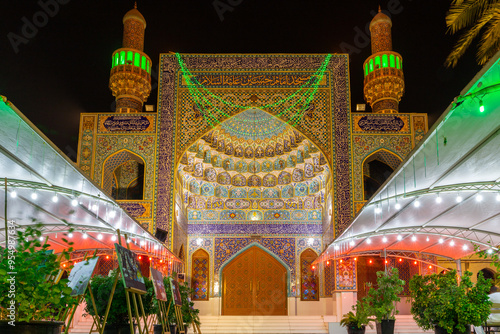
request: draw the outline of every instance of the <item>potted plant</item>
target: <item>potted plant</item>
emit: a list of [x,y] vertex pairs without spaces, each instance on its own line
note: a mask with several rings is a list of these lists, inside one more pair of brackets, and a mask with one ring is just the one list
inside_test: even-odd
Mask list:
[[418,326],[425,330],[435,329],[436,334],[466,333],[470,331],[470,325],[481,326],[486,320],[490,312],[491,302],[488,297],[488,294],[491,284],[490,280],[486,280],[480,272],[476,285],[471,280],[472,273],[467,271],[460,279],[454,269],[445,273],[424,276],[416,275],[410,280],[410,291],[412,299],[411,312]]
[[352,308],[355,313],[351,311],[344,315],[340,322],[340,326],[346,327],[348,334],[365,334],[366,325],[369,325],[370,320],[369,315],[366,310],[365,304],[361,301],[357,301],[357,304],[352,306]]
[[185,322],[186,334],[187,334],[187,327],[194,323],[195,323],[199,326],[200,324],[198,314],[199,310],[194,308],[194,302],[189,297],[193,295],[194,291],[192,288],[190,288],[187,282],[179,284],[180,292],[183,304],[181,308],[184,324]]
[[364,300],[367,306],[367,311],[369,315],[375,316],[377,331],[378,334],[390,334],[394,333],[395,317],[399,312],[396,308],[396,302],[400,301],[399,295],[403,291],[405,282],[404,280],[399,279],[399,272],[397,268],[393,268],[389,271],[381,271],[377,272],[377,288],[375,288],[369,284],[370,288],[367,295]]
[[[128,316],[128,312],[124,286],[120,280],[116,286],[104,331],[105,334],[130,334],[130,320]],[[105,313],[113,285],[119,270],[109,272],[111,273],[107,276],[94,276],[91,281],[90,284],[94,297],[99,318],[103,322]],[[144,277],[145,282],[148,293],[141,295],[145,312],[148,316],[153,313],[153,303],[152,282],[146,277]],[[89,292],[85,294],[86,304],[85,311],[90,315],[95,316],[94,310]]]
[[9,234],[9,241],[8,246],[0,250],[0,318],[5,320],[0,321],[0,333],[60,333],[63,322],[63,312],[78,303],[77,299],[71,296],[72,289],[67,286],[68,280],[64,279],[56,280],[61,268],[60,259],[69,259],[69,254],[72,250],[71,245],[64,237],[58,240],[68,246],[60,255],[53,254],[47,241],[42,236],[42,224],[38,223],[14,234]]

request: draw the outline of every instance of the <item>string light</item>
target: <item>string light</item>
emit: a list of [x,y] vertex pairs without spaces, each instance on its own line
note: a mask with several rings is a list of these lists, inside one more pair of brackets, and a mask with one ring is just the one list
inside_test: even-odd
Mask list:
[[354,246],[355,244],[354,240],[351,240],[349,244],[351,245],[349,246]]
[[442,201],[442,199],[438,193],[438,196],[436,198],[436,203],[440,204]]
[[87,239],[88,236],[86,232],[82,235],[83,239]]
[[68,238],[72,238],[73,237],[73,233],[68,233]]
[[57,203],[58,202],[58,198],[57,194],[54,194],[53,198],[52,196],[52,201],[53,203]]
[[458,203],[462,202],[463,199],[462,198],[460,195],[457,195],[456,200],[457,204]]
[[477,194],[475,199],[476,199],[477,202],[481,202],[483,200],[483,196],[481,194]]
[[417,265],[417,261],[414,261],[414,265]]
[[427,235],[426,240],[428,243],[429,241],[429,237]]
[[444,241],[443,238],[441,238],[437,241],[441,244],[445,242]]
[[371,240],[369,237],[367,240],[366,238],[366,243],[369,244],[371,244]]
[[384,243],[388,241],[387,237],[385,235],[382,240]]
[[418,199],[414,201],[414,207],[419,208],[421,204],[419,200]]
[[373,260],[370,259],[369,262],[371,265],[373,262]]
[[412,241],[416,241],[417,239],[417,238],[414,234],[411,239]]
[[329,265],[330,263],[330,261],[326,261],[326,264]]
[[381,208],[377,206],[375,209],[375,213],[378,214],[382,212],[382,209]]
[[468,248],[468,246],[464,244],[462,248],[464,249],[462,250],[467,250]]
[[493,252],[493,248],[492,250],[491,248],[487,250],[488,255],[489,254],[492,254]]
[[398,210],[402,209],[401,208],[401,204],[397,203],[395,205],[395,209]]
[[34,200],[35,200],[39,197],[38,196],[36,192],[32,192],[31,194],[31,198]]
[[109,212],[109,216],[110,218],[114,218],[116,216],[116,212],[117,211],[113,210]]
[[17,192],[16,191],[12,191],[10,194],[11,198],[16,198],[17,196]]
[[479,101],[479,112],[483,113],[485,111],[485,107],[483,102],[481,98]]
[[357,257],[354,257],[354,261],[357,261]]
[[500,193],[496,195],[496,201],[499,202],[500,202]]
[[102,240],[103,237],[101,233],[100,232],[97,236],[98,241],[99,240]]
[[397,238],[398,241],[401,241],[402,240],[402,236],[400,235],[398,235]]
[[454,246],[455,244],[455,243],[452,239],[450,242],[450,246]]

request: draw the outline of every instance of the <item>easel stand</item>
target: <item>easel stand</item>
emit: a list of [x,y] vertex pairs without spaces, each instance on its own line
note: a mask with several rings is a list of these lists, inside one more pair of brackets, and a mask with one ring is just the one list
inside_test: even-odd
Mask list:
[[160,323],[162,326],[162,334],[170,334],[170,324],[168,319],[168,315],[170,310],[170,307],[171,303],[168,303],[168,307],[166,306],[167,302],[165,301],[158,300],[159,315],[159,319]]
[[[149,332],[147,326],[147,318],[145,313],[141,296],[142,293],[140,291],[133,289],[125,289],[125,293],[127,304],[131,334],[135,333],[134,329],[132,313],[132,309],[131,305],[130,300],[132,300],[134,308],[135,314],[135,318],[137,321],[138,328],[139,330],[139,334],[148,334]],[[142,313],[143,327],[141,325],[138,304],[139,304]]]
[[180,305],[175,305],[174,308],[175,308],[175,312],[177,325],[179,329],[179,334],[185,334],[185,330],[184,325],[182,314],[181,307]]

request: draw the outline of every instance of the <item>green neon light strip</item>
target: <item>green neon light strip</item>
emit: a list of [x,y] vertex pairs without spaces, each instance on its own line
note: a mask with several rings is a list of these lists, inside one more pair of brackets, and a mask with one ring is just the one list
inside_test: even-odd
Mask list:
[[[209,111],[202,102],[204,102],[213,108],[218,113],[227,117],[231,116],[222,111],[211,103],[191,80],[192,76],[188,69],[185,67],[180,55],[177,54],[180,61],[179,64],[186,80],[188,89],[197,106],[202,112],[204,118],[213,128],[214,126],[210,119],[220,124],[218,118]],[[293,120],[294,127],[302,118],[306,107],[308,107],[319,87],[319,83],[323,76],[330,59],[332,55],[328,55],[328,57],[316,73],[319,73],[319,79],[313,75],[312,78],[315,78],[313,87],[309,87],[292,105],[279,113],[276,117],[280,116],[294,107],[305,97],[306,98],[305,102],[300,110],[290,117],[288,121],[284,122],[280,129]],[[217,98],[221,101],[225,101],[224,100],[213,94],[204,87],[198,83],[198,86],[200,86],[211,95]],[[250,108],[253,106],[239,106],[243,108]],[[282,101],[288,101],[291,97],[281,100]],[[303,88],[302,86],[294,95]],[[270,104],[271,106],[278,103]],[[236,107],[239,105],[232,104]],[[273,129],[274,132],[277,129]],[[270,134],[270,132],[264,134]],[[185,74],[186,71],[188,75]]]
[[[219,101],[229,106],[237,108],[246,109],[250,108],[253,106],[243,105],[238,105],[226,100],[225,100],[209,91],[208,89],[199,83],[186,66],[180,54],[176,52],[176,56],[183,75],[188,83],[188,87],[192,85],[194,89],[200,91],[199,87],[200,88],[209,95]],[[323,63],[318,70],[314,73],[306,83],[299,87],[299,89],[293,94],[287,98],[278,101],[273,103],[261,106],[260,108],[269,108],[277,106],[289,101],[299,94],[302,90],[308,86],[314,85],[318,85],[322,78],[330,60],[332,56],[331,54],[328,54]]]
[[[211,119],[216,123],[220,124],[221,122],[203,105],[202,100],[206,102],[211,106],[220,114],[230,117],[230,116],[220,110],[215,106],[210,103],[200,92],[195,90],[190,83],[190,78],[186,77],[188,84],[188,88],[192,97],[195,102],[197,106],[201,111],[204,118],[210,125],[213,129],[214,125],[210,120]],[[306,109],[313,98],[319,87],[317,84],[314,88],[310,87],[306,93],[312,89],[312,91],[307,98],[301,109],[293,115],[292,115],[288,121],[282,123],[280,129],[294,120],[292,125],[295,126],[302,118]],[[289,110],[297,105],[302,99],[296,99],[298,100],[289,107],[277,115],[278,116]],[[261,134],[269,134],[277,130],[273,129],[274,130]]]

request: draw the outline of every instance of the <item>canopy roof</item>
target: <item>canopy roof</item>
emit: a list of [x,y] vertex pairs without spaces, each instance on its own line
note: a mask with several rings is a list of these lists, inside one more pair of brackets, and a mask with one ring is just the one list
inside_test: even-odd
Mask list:
[[[129,237],[131,249],[136,252],[171,261],[178,266],[182,263],[165,246],[138,223],[111,198],[81,172],[81,170],[50,142],[8,99],[0,95],[0,118],[2,122],[0,129],[0,178],[6,180],[7,196],[7,218],[19,229],[36,221],[44,224],[44,237],[49,237],[49,242],[56,253],[65,248],[65,244],[61,240],[63,234],[74,228],[71,238],[75,250],[92,250],[99,249],[112,251],[116,242],[117,230],[120,229],[123,243],[125,234]],[[1,210],[0,215],[4,221],[6,191],[1,190],[0,195]],[[5,246],[5,225],[0,223],[0,246]]]
[[[500,241],[500,75],[499,53],[473,79],[447,109],[426,136],[356,216],[351,225],[329,245],[315,262],[319,262],[334,258],[376,254],[387,255],[404,253],[409,257],[418,257],[423,254],[440,256],[451,259],[458,259],[476,252],[476,248],[490,252],[496,251]],[[426,91],[422,88],[422,99]]]

